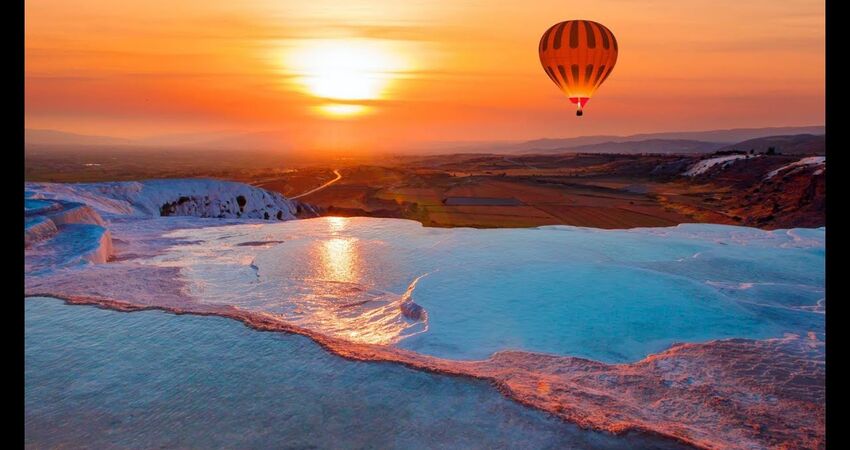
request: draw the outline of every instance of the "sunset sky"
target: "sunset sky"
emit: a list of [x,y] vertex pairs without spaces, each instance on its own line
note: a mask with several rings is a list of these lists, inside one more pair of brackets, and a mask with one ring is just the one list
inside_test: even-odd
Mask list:
[[[824,1],[799,0],[688,0],[499,1],[445,0],[415,1],[246,0],[238,1],[192,0],[27,0],[26,5],[26,127],[130,138],[189,133],[271,133],[280,137],[282,147],[316,150],[402,149],[426,142],[511,140],[586,135],[749,127],[822,124],[824,120]],[[575,117],[575,109],[543,72],[536,51],[541,34],[552,24],[567,19],[589,19],[605,24],[617,37],[620,55],[613,73],[588,104],[584,117]]]

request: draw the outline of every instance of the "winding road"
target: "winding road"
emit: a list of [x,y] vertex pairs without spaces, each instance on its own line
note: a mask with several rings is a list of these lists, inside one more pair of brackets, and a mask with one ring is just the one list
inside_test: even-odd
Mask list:
[[336,178],[325,183],[320,186],[296,196],[289,197],[289,199],[296,199],[307,196],[314,193],[326,188],[331,185],[340,180],[342,176],[338,170],[339,169],[334,169],[333,171],[336,176]]

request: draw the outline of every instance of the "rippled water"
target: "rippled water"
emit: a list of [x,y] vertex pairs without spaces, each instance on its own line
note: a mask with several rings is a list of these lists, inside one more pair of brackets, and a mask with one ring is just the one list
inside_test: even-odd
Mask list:
[[437,356],[460,359],[484,358],[506,348],[580,356],[607,362],[630,362],[662,350],[675,342],[692,342],[731,337],[765,338],[790,333],[823,335],[824,318],[824,228],[769,231],[748,228],[704,224],[655,229],[605,230],[564,227],[489,230],[424,228],[416,222],[395,219],[323,218],[265,225],[242,225],[177,231],[172,236],[188,240],[149,263],[179,267],[192,292],[199,300],[277,314],[302,326],[352,341],[391,344]]
[[32,298],[25,300],[25,440],[28,448],[466,448],[537,448],[581,449],[679,448],[671,442],[639,435],[614,436],[582,430],[506,399],[485,382],[418,372],[398,365],[349,361],[329,354],[303,336],[256,332],[234,321],[216,317],[178,316],[152,311],[125,313],[80,306],[68,306],[55,299]]

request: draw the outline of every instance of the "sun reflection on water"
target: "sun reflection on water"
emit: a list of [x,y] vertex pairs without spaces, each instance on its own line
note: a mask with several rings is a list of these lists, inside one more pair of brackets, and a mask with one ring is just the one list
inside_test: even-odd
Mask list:
[[354,283],[358,281],[358,259],[356,239],[352,238],[334,238],[328,240],[322,241],[319,248],[320,263],[317,269],[319,272],[319,278],[330,281]]
[[335,235],[343,231],[347,228],[348,223],[348,219],[344,217],[335,217],[327,217],[328,226],[328,230]]
[[[186,234],[174,233],[174,237],[192,237],[192,241],[172,247],[156,262],[164,266],[180,268],[192,294],[204,302],[229,304],[240,308],[275,315],[295,325],[352,342],[389,345],[428,329],[427,313],[409,317],[404,311],[412,308],[412,295],[419,277],[410,283],[406,292],[400,293],[377,286],[373,278],[376,269],[385,274],[388,269],[375,254],[375,246],[381,245],[380,240],[356,234],[357,220],[343,217],[326,217],[311,223],[309,240],[297,239],[284,230],[273,232],[240,224],[237,229],[201,231],[193,229]],[[260,241],[274,243],[270,245],[244,245]]]
[[348,219],[343,217],[326,217],[326,221],[329,238],[321,240],[316,243],[316,256],[314,277],[320,279],[328,281],[350,283],[360,283],[360,258],[358,242],[357,238],[346,236],[345,232],[348,226]]

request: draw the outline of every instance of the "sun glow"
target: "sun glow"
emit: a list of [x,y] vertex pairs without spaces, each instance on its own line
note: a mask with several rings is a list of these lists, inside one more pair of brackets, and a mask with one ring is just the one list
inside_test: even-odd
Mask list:
[[[283,63],[287,72],[294,75],[293,81],[297,89],[312,96],[330,101],[315,108],[325,115],[340,116],[347,116],[365,113],[372,109],[364,105],[353,103],[359,101],[372,101],[387,98],[392,83],[400,77],[402,73],[410,69],[410,64],[398,49],[394,48],[389,41],[370,39],[330,39],[328,40],[308,40],[300,41],[284,54]],[[333,102],[334,99],[345,103]]]
[[315,109],[324,114],[331,116],[344,117],[362,114],[368,111],[370,108],[364,105],[356,104],[325,103],[315,108]]

